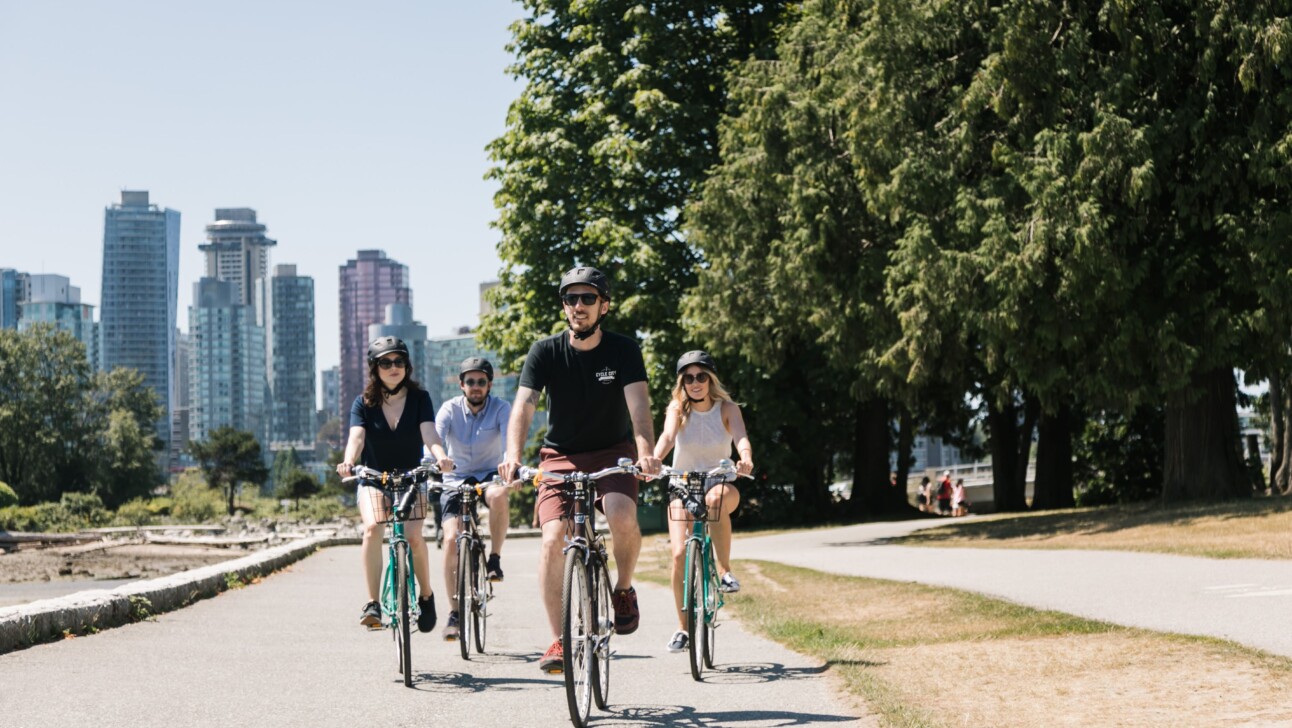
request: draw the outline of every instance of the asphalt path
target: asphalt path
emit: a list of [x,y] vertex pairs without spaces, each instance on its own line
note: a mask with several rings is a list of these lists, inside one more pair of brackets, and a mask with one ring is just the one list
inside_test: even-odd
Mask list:
[[[388,630],[369,632],[356,623],[363,600],[358,547],[338,547],[324,550],[261,582],[140,623],[0,656],[0,723],[9,728],[85,725],[101,728],[151,726],[384,726],[469,725],[482,727],[569,726],[562,677],[540,673],[536,663],[551,639],[537,596],[537,539],[515,539],[505,547],[506,581],[497,586],[487,654],[463,662],[456,643],[443,642],[439,633],[413,635],[414,688],[405,688],[397,668],[396,650]],[[691,679],[685,654],[670,654],[663,648],[674,628],[671,594],[662,587],[638,583],[643,623],[636,634],[615,637],[609,713],[593,712],[593,726],[872,726],[875,719],[839,698],[825,665],[750,634],[728,616],[718,631],[717,671],[700,684]],[[447,612],[442,589],[436,590],[441,621]]]
[[1128,626],[1224,639],[1292,658],[1292,631],[1284,627],[1280,617],[1292,609],[1292,562],[1250,559],[1211,559],[1161,554],[1088,550],[1035,550],[976,548],[904,547],[887,544],[888,540],[920,528],[943,525],[939,519],[867,524],[737,540],[733,549],[734,558],[767,560],[834,573],[953,587],[998,597],[1029,606],[1054,610]]

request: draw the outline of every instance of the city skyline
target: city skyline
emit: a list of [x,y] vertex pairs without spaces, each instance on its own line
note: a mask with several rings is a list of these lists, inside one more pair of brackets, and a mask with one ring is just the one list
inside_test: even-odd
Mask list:
[[321,369],[339,362],[336,268],[362,249],[379,248],[409,266],[411,286],[438,293],[420,298],[413,312],[434,337],[477,322],[476,285],[497,277],[494,183],[483,179],[490,164],[484,146],[504,132],[506,109],[521,87],[506,74],[508,25],[524,13],[518,3],[486,0],[468,5],[377,2],[357,12],[352,6],[323,2],[308,9],[234,1],[217,8],[128,0],[116,4],[8,5],[0,14],[0,88],[10,112],[0,117],[0,213],[7,222],[0,268],[65,275],[82,289],[82,301],[102,311],[102,209],[116,202],[122,190],[150,190],[154,204],[182,213],[178,311],[192,305],[192,287],[203,275],[204,226],[215,209],[250,207],[269,221],[273,263],[291,263],[316,282],[316,362]]

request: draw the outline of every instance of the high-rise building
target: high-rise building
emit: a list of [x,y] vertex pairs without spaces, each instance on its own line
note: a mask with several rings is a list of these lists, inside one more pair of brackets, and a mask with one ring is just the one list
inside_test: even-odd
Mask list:
[[295,446],[299,449],[312,447],[317,430],[314,425],[316,398],[314,376],[315,364],[314,311],[314,283],[311,277],[297,275],[296,265],[277,265],[272,280],[271,350],[273,354],[270,374],[272,405],[271,449],[279,444]]
[[369,341],[382,336],[394,336],[403,340],[408,347],[412,368],[410,372],[413,378],[425,387],[430,387],[427,383],[430,375],[427,343],[427,330],[425,326],[414,320],[411,307],[406,304],[388,304],[386,308],[383,322],[369,325],[367,335]]
[[264,328],[256,324],[254,308],[239,302],[237,289],[232,282],[203,277],[194,287],[194,303],[189,310],[189,331],[191,339],[191,395],[189,416],[191,440],[202,441],[212,429],[228,426],[253,433],[264,447],[267,443],[268,417],[268,389],[265,362]]
[[85,345],[87,358],[92,369],[97,367],[98,354],[97,325],[93,319],[93,305],[80,303],[80,287],[72,286],[68,277],[51,274],[26,274],[25,279],[25,290],[19,303],[18,330],[24,331],[37,324],[45,323],[70,333]]
[[99,334],[100,338],[99,355],[102,370],[108,371],[120,367],[134,368],[143,375],[145,385],[155,390],[166,414],[158,424],[158,433],[164,443],[169,443],[171,417],[175,404],[175,341],[178,295],[180,212],[150,204],[148,191],[122,191],[120,204],[113,204],[105,210],[104,245]]
[[269,250],[278,242],[265,236],[266,226],[257,222],[256,210],[248,208],[216,208],[214,222],[206,226],[207,242],[198,246],[205,256],[205,277],[230,282],[235,286],[235,302],[253,307],[259,324],[267,327],[270,290],[268,283],[270,274]]
[[356,257],[340,267],[339,301],[340,305],[340,361],[341,375],[338,414],[346,423],[350,404],[362,393],[367,377],[366,355],[368,327],[372,324],[381,323],[386,305],[400,303],[412,306],[408,267],[388,258],[381,250],[361,250]]
[[[340,397],[339,393],[340,379],[340,366],[333,366],[320,372],[322,396],[322,411],[327,419],[339,416],[340,408]],[[343,425],[348,425],[348,420],[343,420]]]
[[0,268],[0,329],[16,329],[18,325],[20,303],[25,299],[27,284],[28,274],[12,269]]
[[189,444],[191,400],[192,334],[176,331],[176,363],[175,368],[176,390],[176,404],[173,410],[171,419],[172,423],[170,449],[170,462],[172,470],[178,470],[192,462],[187,450]]

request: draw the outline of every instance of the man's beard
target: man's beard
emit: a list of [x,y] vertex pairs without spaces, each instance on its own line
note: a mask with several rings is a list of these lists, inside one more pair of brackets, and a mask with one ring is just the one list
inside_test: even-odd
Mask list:
[[479,395],[466,395],[466,398],[469,404],[473,406],[478,406],[484,403],[488,394],[487,392]]
[[567,316],[567,325],[574,335],[576,339],[585,339],[590,337],[595,334],[600,324],[603,316],[598,313],[595,317],[590,312],[585,318],[581,324],[581,328],[576,328],[574,314]]

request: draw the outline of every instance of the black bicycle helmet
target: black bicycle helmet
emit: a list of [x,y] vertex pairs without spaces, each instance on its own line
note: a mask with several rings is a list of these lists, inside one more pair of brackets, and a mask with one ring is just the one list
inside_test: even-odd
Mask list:
[[367,351],[367,359],[370,364],[374,362],[382,356],[391,353],[401,353],[407,360],[409,357],[409,351],[403,340],[393,336],[385,336],[374,339],[369,345]]
[[477,356],[472,356],[463,360],[460,366],[459,376],[459,380],[462,381],[466,374],[472,371],[480,371],[484,372],[488,380],[492,381],[494,377],[494,373],[492,365],[487,359]]
[[600,296],[608,300],[610,299],[607,276],[596,268],[582,266],[573,268],[566,272],[561,279],[558,295],[564,295],[569,287],[580,284],[589,285],[597,290]]
[[676,372],[680,375],[687,366],[694,365],[699,365],[706,368],[715,373],[717,372],[716,364],[712,357],[706,352],[701,350],[694,350],[685,353],[679,359],[677,363]]

